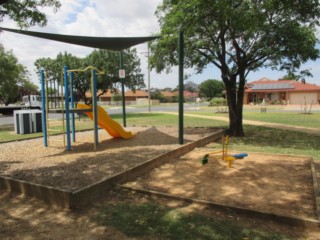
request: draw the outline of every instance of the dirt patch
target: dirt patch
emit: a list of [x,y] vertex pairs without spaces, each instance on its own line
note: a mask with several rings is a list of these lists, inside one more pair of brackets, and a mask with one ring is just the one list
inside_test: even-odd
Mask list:
[[52,208],[37,200],[23,197],[18,195],[0,192],[0,239],[5,240],[35,239],[39,240],[58,239],[100,240],[104,239],[121,240],[157,240],[160,238],[151,238],[149,236],[138,238],[131,238],[114,228],[109,226],[104,226],[97,220],[97,216],[103,208],[110,207],[117,204],[137,204],[148,203],[166,206],[173,208],[177,208],[191,214],[200,214],[220,219],[225,219],[242,225],[248,228],[255,228],[270,232],[281,233],[285,233],[293,239],[304,239],[316,240],[320,239],[319,231],[282,224],[268,220],[241,215],[236,214],[231,211],[221,211],[208,208],[198,204],[192,204],[159,197],[148,196],[116,188],[85,208],[74,211],[59,211]]
[[306,157],[297,157],[291,156],[251,153],[246,158],[234,161],[231,168],[228,168],[226,161],[209,158],[209,163],[203,166],[200,162],[204,155],[211,151],[207,148],[199,148],[189,153],[178,159],[174,159],[170,162],[155,169],[133,182],[127,183],[126,186],[143,189],[147,189],[187,198],[203,200],[219,204],[281,215],[317,219],[313,183],[310,167],[310,159]]
[[[72,191],[91,184],[137,165],[154,157],[182,146],[178,144],[178,129],[170,127],[148,127],[144,128],[138,127],[132,127],[126,129],[137,133],[134,138],[126,140],[122,139],[113,139],[103,130],[99,130],[99,143],[96,150],[94,150],[93,141],[94,136],[92,131],[77,133],[76,138],[76,142],[72,144],[72,151],[67,151],[63,146],[63,139],[62,135],[50,138],[49,143],[50,147],[44,148],[42,139],[37,139],[0,144],[0,175],[44,185],[50,186]],[[191,128],[185,130],[184,134],[185,144],[199,139],[218,131],[218,129],[198,128],[195,129]]]

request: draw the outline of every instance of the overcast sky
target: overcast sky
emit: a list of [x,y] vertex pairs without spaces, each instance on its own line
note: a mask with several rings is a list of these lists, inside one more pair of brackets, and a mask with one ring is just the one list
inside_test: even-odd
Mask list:
[[[154,34],[159,33],[160,29],[157,19],[154,13],[161,0],[60,0],[62,6],[56,14],[50,9],[45,9],[48,19],[48,23],[46,27],[32,27],[27,30],[62,34],[69,35],[75,35],[109,37],[124,37],[147,36]],[[36,59],[41,58],[55,58],[58,53],[66,51],[78,57],[83,57],[89,54],[93,49],[91,48],[62,43],[6,32],[0,33],[0,43],[8,50],[12,49],[14,54],[19,60],[20,63],[26,66],[32,75],[32,81],[39,85],[39,81],[35,73],[35,69],[33,65]],[[168,75],[164,73],[156,74],[153,70],[151,73],[151,87],[163,88],[166,87],[176,87],[178,84],[178,77],[177,70],[173,69],[172,73]],[[185,72],[191,75],[190,80],[199,84],[203,81],[209,79],[220,79],[220,73],[214,66],[210,66],[201,74],[197,74],[190,68]],[[260,72],[251,73],[248,77],[248,82],[253,81],[264,77],[275,80],[280,78],[286,73],[262,69]],[[303,68],[310,69],[314,76],[313,78],[306,78],[307,82],[320,85],[320,72],[319,65],[320,61],[307,63]],[[147,60],[146,58],[147,44],[141,44],[136,46],[142,63],[141,68],[145,76],[145,81],[147,84]],[[5,20],[0,23],[2,27],[17,28],[16,23]]]

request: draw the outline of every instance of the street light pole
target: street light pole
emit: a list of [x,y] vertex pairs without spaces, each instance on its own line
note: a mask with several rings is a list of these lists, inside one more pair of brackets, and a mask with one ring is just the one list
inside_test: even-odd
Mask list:
[[148,63],[148,109],[150,113],[151,111],[151,107],[150,100],[151,102],[150,90],[150,58],[149,43],[148,44],[148,49],[147,53]]
[[148,77],[147,82],[148,80],[147,86],[148,84],[147,88],[148,86],[148,111],[151,112],[151,102],[150,87],[150,46],[148,41],[148,48],[147,52],[141,52],[148,55],[146,55],[148,63],[147,69],[148,67]]

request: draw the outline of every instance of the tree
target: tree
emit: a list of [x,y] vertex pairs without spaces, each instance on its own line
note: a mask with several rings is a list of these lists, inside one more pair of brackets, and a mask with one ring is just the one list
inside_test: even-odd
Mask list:
[[2,1],[0,5],[0,24],[3,20],[5,16],[12,20],[16,22],[20,28],[27,28],[34,25],[45,26],[47,23],[47,19],[44,11],[41,12],[39,9],[46,7],[52,7],[55,12],[61,7],[60,1],[56,0],[40,0],[42,1],[34,0],[11,0],[7,1]]
[[150,93],[151,97],[151,99],[159,100],[159,102],[163,103],[168,101],[168,99],[163,95],[159,89],[156,89]]
[[224,85],[222,81],[209,79],[200,84],[199,87],[199,92],[202,97],[211,98],[209,99],[216,97],[220,97],[222,96],[222,92],[224,89]]
[[39,93],[39,91],[38,86],[31,82],[30,82],[28,78],[23,78],[21,82],[19,84],[19,93],[20,97],[28,95],[38,95]]
[[319,51],[316,47],[317,40],[315,34],[316,26],[319,26],[320,6],[319,1],[313,0],[258,0],[165,0],[157,9],[157,13],[161,27],[161,38],[151,44],[151,66],[159,72],[164,70],[168,71],[173,66],[178,64],[177,53],[178,31],[183,30],[185,38],[185,67],[193,67],[200,73],[208,64],[212,64],[219,69],[223,81],[225,85],[229,111],[229,134],[235,136],[243,136],[242,116],[244,89],[246,78],[250,72],[258,70],[263,67],[267,67],[294,72],[307,60],[316,60],[319,56]]
[[197,91],[199,86],[197,85],[199,84],[193,83],[195,82],[188,80],[190,81],[187,81],[184,85],[184,89],[188,91],[193,93]]
[[285,75],[280,79],[282,80],[294,80],[299,81],[299,80],[303,83],[305,83],[306,82],[305,77],[311,77],[313,76],[308,69],[306,70],[304,70],[300,71],[300,74],[296,74],[296,73],[290,71]]
[[[101,94],[105,93],[109,89],[117,91],[121,87],[121,82],[119,78],[120,60],[120,52],[111,51],[107,50],[95,50],[86,58],[87,64],[92,65],[105,72],[105,74],[98,84]],[[126,74],[124,83],[127,88],[134,91],[138,89],[145,88],[145,85],[143,77],[140,66],[140,60],[138,56],[135,48],[131,49],[127,49],[123,51],[123,64]]]
[[[119,52],[104,50],[95,50],[84,58],[78,58],[66,52],[64,53],[59,53],[55,59],[39,59],[35,62],[35,66],[40,70],[40,67],[44,67],[46,71],[46,76],[49,81],[58,81],[60,86],[63,86],[63,78],[61,75],[63,70],[63,66],[68,66],[68,69],[84,69],[89,66],[94,66],[106,74],[97,76],[97,81],[98,97],[107,92],[109,89],[113,92],[118,92],[121,85],[121,81],[119,78],[120,60],[120,56]],[[140,65],[140,61],[137,55],[136,49],[129,49],[124,51],[124,68],[126,71],[125,86],[131,90],[135,91],[136,89],[145,87],[143,76],[141,73]],[[91,88],[91,71],[87,72],[74,72],[74,91],[76,101],[84,100],[86,104],[91,104],[91,98],[85,95]]]
[[0,100],[6,105],[17,101],[20,97],[19,92],[19,88],[27,81],[28,73],[25,67],[17,62],[18,60],[11,51],[5,51],[4,47],[0,44]]

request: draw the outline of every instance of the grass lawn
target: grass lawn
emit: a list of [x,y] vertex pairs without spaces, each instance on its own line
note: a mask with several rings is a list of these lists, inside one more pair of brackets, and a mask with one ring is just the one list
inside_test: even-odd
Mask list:
[[[246,112],[246,110],[243,114],[243,120],[252,120],[272,123],[287,124],[285,125],[299,126],[303,127],[316,128],[320,129],[320,112],[309,114],[303,114],[299,112],[269,112],[265,113],[257,112]],[[199,111],[189,112],[195,114],[201,115],[216,116],[221,116],[228,117],[228,114],[224,113],[214,113],[213,109],[209,108],[212,111],[204,110],[208,108],[205,108]]]
[[320,161],[320,153],[319,149],[320,143],[320,136],[317,136],[305,133],[285,130],[275,129],[260,126],[245,125],[244,130],[247,137],[239,138],[231,138],[230,143],[231,143],[230,148],[239,151],[263,152],[265,153],[284,154],[303,155],[310,156],[314,158],[314,160]]
[[289,125],[316,128],[320,129],[320,113],[306,114],[290,112],[274,112],[260,113],[248,112],[244,112],[244,119],[249,120],[254,120],[266,122],[285,124]]
[[102,209],[98,216],[99,222],[107,226],[111,226],[119,230],[126,235],[135,239],[141,237],[144,239],[157,239],[180,240],[194,239],[201,240],[219,239],[223,240],[254,239],[264,240],[291,239],[285,235],[273,232],[267,232],[256,229],[250,229],[238,223],[228,220],[215,218],[194,213],[193,214],[187,213],[179,208],[171,208],[164,206],[148,203],[135,204],[131,203],[110,204]]

